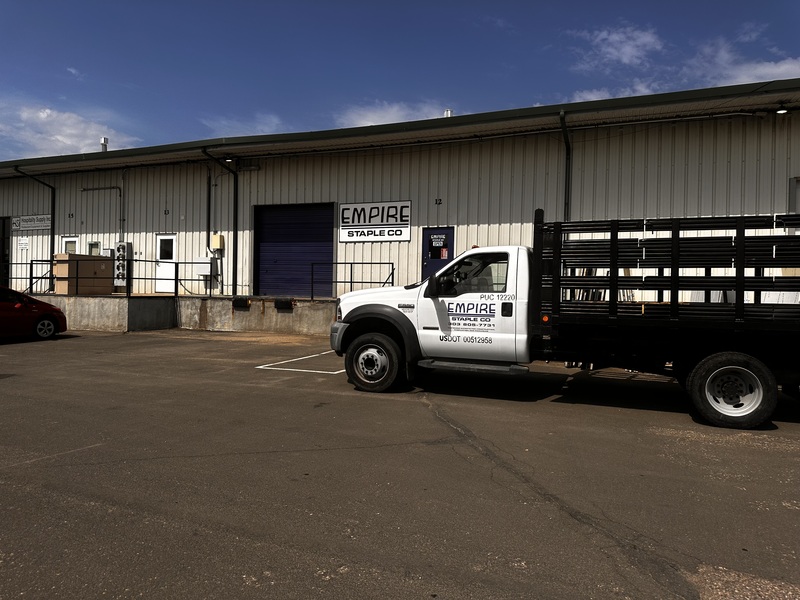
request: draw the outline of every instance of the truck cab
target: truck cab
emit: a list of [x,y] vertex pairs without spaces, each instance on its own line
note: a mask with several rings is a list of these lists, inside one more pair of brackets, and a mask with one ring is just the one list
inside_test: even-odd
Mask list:
[[470,249],[423,282],[407,286],[357,291],[344,294],[338,299],[337,320],[331,331],[331,346],[340,356],[345,354],[348,373],[358,387],[381,392],[416,366],[461,367],[472,370],[479,368],[476,363],[496,369],[530,362],[528,335],[528,299],[531,249],[519,246],[499,246]]

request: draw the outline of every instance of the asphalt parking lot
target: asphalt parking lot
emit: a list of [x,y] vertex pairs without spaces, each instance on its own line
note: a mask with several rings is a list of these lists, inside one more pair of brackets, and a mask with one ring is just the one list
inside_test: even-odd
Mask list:
[[342,359],[329,352],[327,337],[171,330],[135,333],[71,332],[49,342],[0,342],[0,598],[297,599],[322,598],[351,599],[779,599],[800,598],[800,403],[783,396],[774,423],[754,431],[718,430],[695,418],[681,389],[671,380],[621,371],[584,372],[539,364],[535,373],[517,378],[432,374],[417,387],[376,395],[356,391],[344,375]]

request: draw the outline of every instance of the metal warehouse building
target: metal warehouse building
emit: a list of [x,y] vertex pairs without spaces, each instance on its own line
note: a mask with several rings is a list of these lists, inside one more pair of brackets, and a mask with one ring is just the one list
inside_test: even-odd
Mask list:
[[[404,284],[418,281],[472,245],[531,244],[534,209],[543,208],[547,220],[579,221],[600,219],[800,213],[800,127],[793,111],[800,109],[800,78],[656,95],[538,107],[386,125],[328,131],[217,139],[152,147],[0,162],[0,283],[37,294],[54,293],[59,275],[75,281],[52,296],[73,309],[73,323],[82,318],[73,297],[100,302],[102,298],[167,298],[178,306],[169,318],[178,325],[222,329],[270,328],[268,312],[331,300],[344,291],[387,283]],[[109,259],[86,276],[59,265],[66,254],[92,267],[91,256]],[[225,307],[218,317],[209,312],[211,300]],[[124,328],[137,328],[130,316]],[[271,300],[292,298],[290,305]],[[104,277],[108,286],[92,285]]]

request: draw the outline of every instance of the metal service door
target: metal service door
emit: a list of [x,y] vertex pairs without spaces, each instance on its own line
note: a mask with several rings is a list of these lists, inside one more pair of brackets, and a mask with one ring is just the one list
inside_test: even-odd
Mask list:
[[422,243],[422,280],[426,279],[431,275],[452,261],[454,257],[453,253],[454,247],[454,227],[436,227],[434,228],[423,228]]
[[155,270],[155,293],[175,293],[176,262],[177,258],[176,253],[176,234],[159,234],[156,236],[157,248],[157,260]]
[[10,282],[10,254],[11,232],[11,221],[10,217],[0,217],[0,285],[8,287]]

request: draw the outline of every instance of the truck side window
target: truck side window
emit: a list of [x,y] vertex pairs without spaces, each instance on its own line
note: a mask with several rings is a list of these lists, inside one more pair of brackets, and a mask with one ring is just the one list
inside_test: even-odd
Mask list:
[[454,296],[466,293],[497,293],[506,291],[508,267],[508,255],[504,253],[487,253],[483,254],[472,255],[457,262],[442,275],[443,287],[443,295]]

